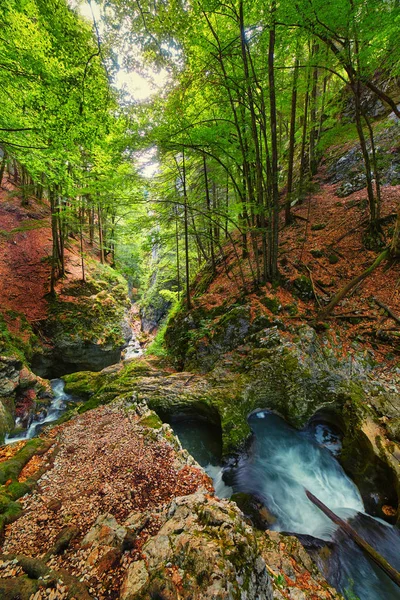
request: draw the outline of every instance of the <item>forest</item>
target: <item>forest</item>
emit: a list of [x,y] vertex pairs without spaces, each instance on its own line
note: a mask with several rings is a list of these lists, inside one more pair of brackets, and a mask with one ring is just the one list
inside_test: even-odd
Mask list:
[[398,597],[400,581],[400,342],[400,4],[398,0],[15,0],[0,0],[0,444],[0,596],[10,600],[200,598],[392,600]]

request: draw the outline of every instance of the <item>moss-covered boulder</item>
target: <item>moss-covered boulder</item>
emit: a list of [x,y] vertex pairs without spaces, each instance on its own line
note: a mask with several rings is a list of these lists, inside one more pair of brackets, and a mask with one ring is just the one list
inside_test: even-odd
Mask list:
[[128,600],[160,597],[207,600],[211,598],[227,599],[245,597],[249,600],[260,598],[272,600],[273,594],[270,578],[264,561],[260,556],[253,530],[243,519],[242,515],[235,505],[223,500],[218,500],[200,491],[194,494],[177,498],[168,506],[160,517],[164,522],[159,532],[148,540],[142,550],[145,560],[134,562],[127,571],[121,592],[121,598]]
[[37,377],[23,362],[19,356],[13,355],[2,355],[0,358],[0,444],[4,441],[5,435],[13,430],[15,425],[15,418],[18,417],[22,427],[26,425],[35,411],[38,404],[47,396],[52,395],[47,382]]
[[185,368],[206,372],[210,371],[222,355],[240,345],[248,334],[251,328],[250,306],[232,306],[221,315],[211,312],[207,314],[202,310],[194,310],[187,314],[183,312],[178,313],[169,323],[165,335],[165,342],[177,365]]
[[62,295],[52,300],[49,305],[49,315],[45,322],[39,325],[46,338],[51,340],[52,348],[38,353],[33,357],[32,364],[34,371],[44,377],[58,377],[64,374],[79,370],[98,371],[120,360],[122,350],[132,336],[128,321],[128,310],[131,306],[128,294],[128,287],[125,279],[107,265],[98,265],[90,270],[85,282],[75,280],[63,288]]

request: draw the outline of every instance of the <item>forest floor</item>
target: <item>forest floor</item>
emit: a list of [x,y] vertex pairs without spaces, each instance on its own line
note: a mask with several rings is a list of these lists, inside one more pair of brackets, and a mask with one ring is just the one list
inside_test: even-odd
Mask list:
[[[20,474],[19,481],[23,482],[44,466],[47,470],[40,480],[35,490],[21,499],[23,514],[16,522],[6,527],[0,563],[0,579],[14,581],[16,590],[22,569],[9,561],[5,555],[21,554],[42,560],[50,569],[60,574],[62,582],[54,592],[54,598],[63,599],[70,595],[68,580],[62,578],[63,570],[86,584],[91,598],[119,598],[119,589],[126,570],[132,562],[141,558],[141,549],[148,538],[158,532],[160,525],[156,511],[176,497],[191,494],[203,487],[212,491],[211,481],[203,471],[177,460],[176,451],[163,437],[153,435],[155,431],[141,424],[139,416],[120,402],[97,408],[52,429],[44,437],[55,442],[45,454],[33,457]],[[141,524],[128,548],[121,549],[105,525],[102,530],[111,538],[98,539],[96,543],[87,543],[82,540],[101,515],[111,515],[122,525],[129,516],[132,524],[136,517],[141,517]],[[69,530],[73,539],[64,553],[54,552],[51,558],[45,554],[54,549],[60,536]],[[35,600],[50,597],[44,585]]]
[[[307,200],[292,209],[293,223],[286,227],[281,214],[280,248],[278,262],[283,285],[279,287],[268,284],[255,292],[249,292],[244,300],[251,305],[254,314],[271,314],[271,310],[265,306],[265,297],[280,303],[274,312],[282,321],[295,325],[304,322],[314,322],[319,312],[338,291],[373,263],[381,250],[366,250],[363,237],[368,219],[368,209],[366,189],[358,191],[345,198],[339,198],[336,194],[338,186],[325,181],[325,172],[321,169],[313,184],[318,190],[311,194]],[[359,350],[373,350],[378,363],[382,363],[382,368],[389,369],[399,364],[400,357],[399,324],[381,305],[386,306],[400,319],[400,261],[386,261],[344,298],[325,321],[331,332],[339,336],[344,353]],[[214,308],[222,304],[228,306],[242,299],[243,293],[239,286],[239,270],[235,253],[231,244],[227,256],[227,267],[220,264],[217,276],[202,295],[193,295],[194,307]],[[396,215],[400,201],[400,185],[382,187],[382,209],[384,244],[389,244],[392,234]],[[314,298],[305,299],[294,290],[294,281],[300,277],[306,277],[312,284]],[[250,289],[250,272],[242,260],[242,267]],[[296,305],[295,314],[289,309]]]
[[[27,206],[22,205],[19,190],[12,183],[3,181],[3,188],[0,188],[0,311],[10,331],[24,339],[24,325],[18,317],[22,315],[32,325],[47,318],[48,307],[47,296],[50,290],[50,277],[52,248],[51,217],[49,203],[30,197]],[[65,252],[66,277],[58,282],[56,290],[61,297],[65,283],[82,279],[81,260],[78,239],[69,238]],[[84,253],[98,260],[96,246],[92,247],[85,242]]]

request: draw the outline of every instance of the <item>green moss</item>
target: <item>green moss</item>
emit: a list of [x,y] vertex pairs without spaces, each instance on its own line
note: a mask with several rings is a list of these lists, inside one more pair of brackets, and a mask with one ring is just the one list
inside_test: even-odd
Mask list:
[[161,428],[163,424],[161,420],[157,415],[156,413],[152,413],[140,419],[139,424],[144,427],[147,427],[153,429],[159,429]]
[[324,254],[322,250],[316,249],[312,249],[310,252],[313,257],[318,258],[322,257],[323,255]]
[[265,297],[261,299],[262,304],[273,314],[277,314],[279,311],[281,307],[279,300],[275,297]]
[[127,283],[121,276],[107,265],[95,265],[89,260],[87,267],[88,273],[86,282],[73,281],[63,289],[63,295],[67,297],[74,296],[74,301],[55,298],[50,301],[48,318],[46,324],[46,333],[59,343],[65,341],[74,342],[93,343],[103,347],[117,348],[123,345],[124,339],[121,327],[125,312],[130,306]]
[[325,223],[316,223],[311,225],[311,230],[313,231],[317,231],[325,229],[325,228],[327,224]]
[[146,354],[161,357],[165,357],[169,355],[165,346],[165,333],[167,329],[167,323],[164,323],[158,330],[156,335],[151,343],[146,350]]
[[10,479],[15,480],[17,479],[22,469],[38,450],[45,445],[45,441],[35,438],[33,438],[26,443],[24,447],[20,450],[10,459],[0,464],[0,484],[3,484]]
[[[39,340],[33,332],[32,328],[23,314],[15,311],[7,311],[3,314],[0,313],[0,354],[7,356],[17,356],[25,365],[30,360],[35,353],[41,350],[41,345]],[[18,328],[21,332],[21,336],[15,333],[11,333],[7,327],[6,318],[14,321],[18,321]]]
[[330,264],[335,264],[339,262],[339,257],[336,253],[332,252],[328,255],[328,260]]

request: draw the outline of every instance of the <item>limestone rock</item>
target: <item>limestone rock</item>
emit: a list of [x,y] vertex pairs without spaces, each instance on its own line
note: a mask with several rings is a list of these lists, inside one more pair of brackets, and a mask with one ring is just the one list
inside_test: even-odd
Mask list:
[[242,514],[235,505],[225,500],[219,500],[210,496],[202,491],[191,495],[177,498],[166,508],[167,519],[157,534],[148,540],[143,548],[144,561],[140,561],[130,568],[123,584],[121,597],[125,600],[137,598],[161,597],[206,600],[211,598],[230,599],[236,598],[272,600],[272,586],[264,561],[259,553],[253,531],[245,522]]
[[127,532],[125,528],[119,525],[113,515],[109,514],[99,515],[94,525],[83,539],[82,544],[84,546],[88,545],[97,546],[122,547],[125,537]]
[[142,559],[133,563],[128,569],[120,594],[120,600],[133,600],[144,587],[147,583],[149,579],[149,574],[146,568],[145,562]]
[[320,598],[324,600],[339,599],[343,597],[335,589],[328,585],[326,581],[298,539],[292,536],[285,535],[272,531],[258,534],[258,544],[262,558],[266,561],[268,572],[273,576],[272,581],[274,590],[273,595],[274,600],[316,600]]
[[0,356],[0,396],[8,396],[13,393],[19,384],[20,368],[21,370],[22,365],[21,361],[15,357],[11,356]]

